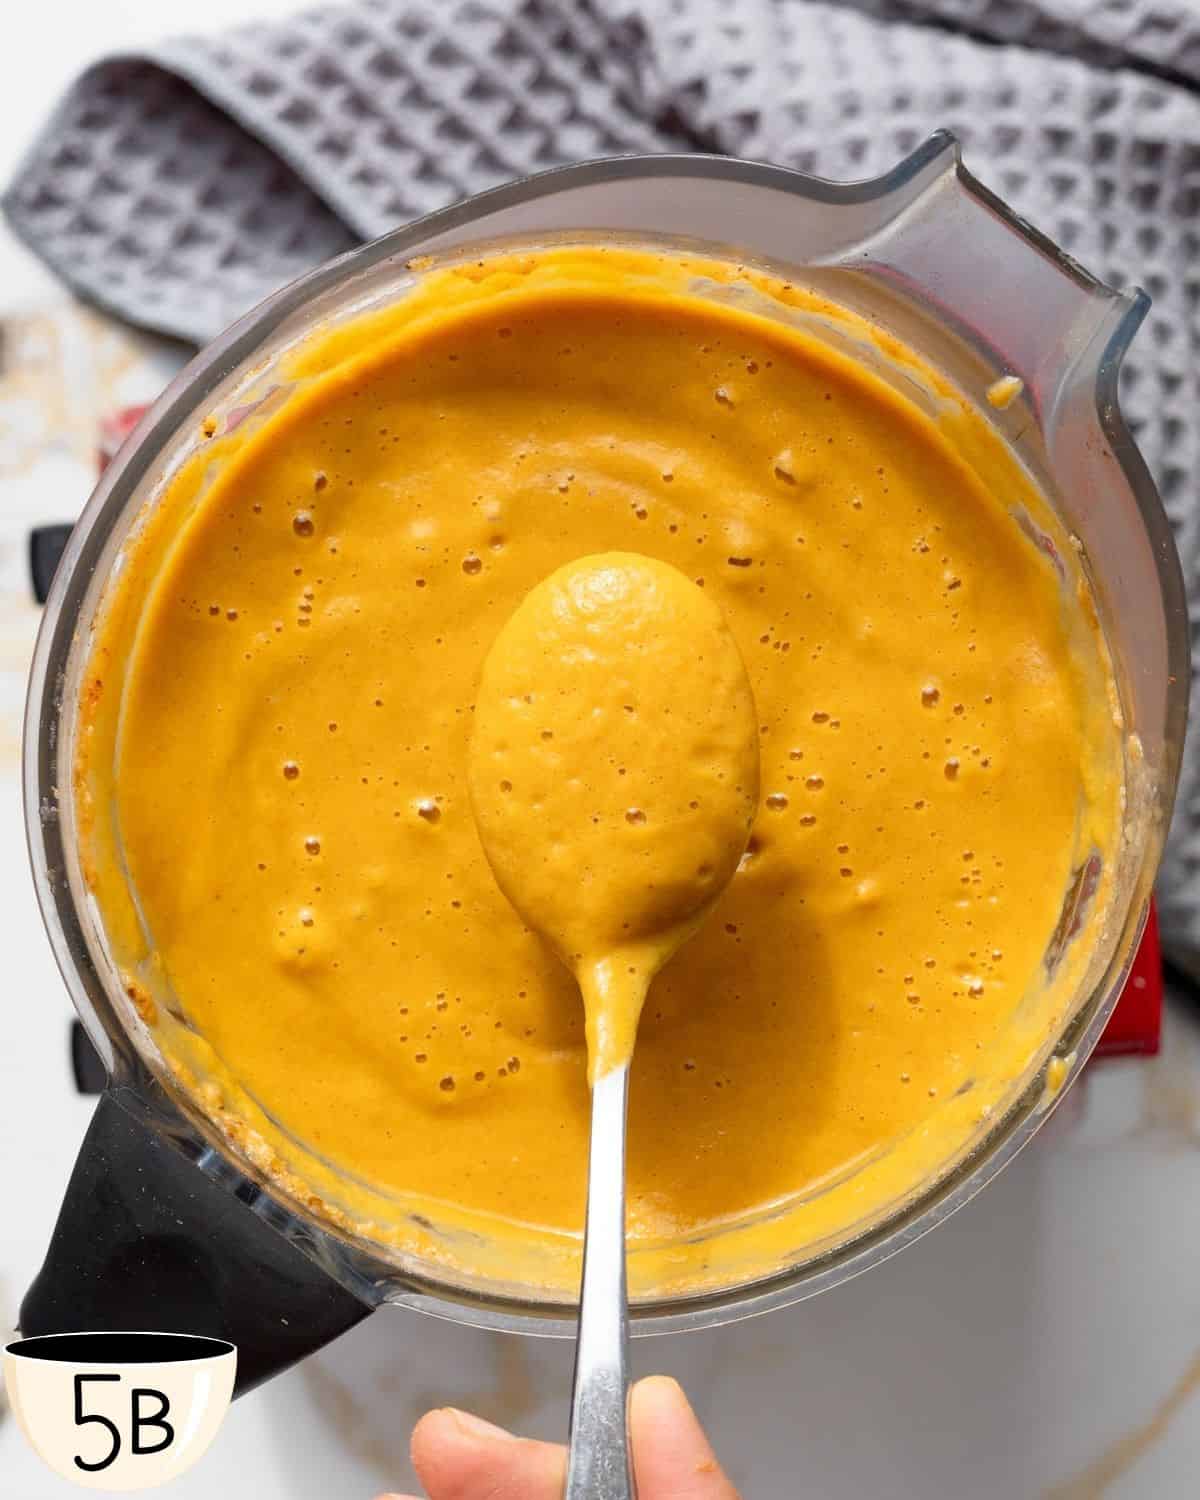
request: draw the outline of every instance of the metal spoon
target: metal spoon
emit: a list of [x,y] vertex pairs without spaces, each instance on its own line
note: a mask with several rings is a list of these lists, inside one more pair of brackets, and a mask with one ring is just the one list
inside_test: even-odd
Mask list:
[[625,1232],[625,1156],[629,1066],[615,1067],[598,1079],[593,1087],[584,1258],[570,1429],[565,1500],[634,1500],[636,1493],[628,1420],[630,1374]]

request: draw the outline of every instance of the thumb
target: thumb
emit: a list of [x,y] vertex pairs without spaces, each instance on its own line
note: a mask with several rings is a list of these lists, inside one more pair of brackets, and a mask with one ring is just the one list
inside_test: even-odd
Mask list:
[[632,1419],[634,1463],[639,1491],[644,1500],[739,1500],[738,1494],[721,1469],[711,1447],[681,1387],[671,1378],[659,1376],[642,1380],[632,1389]]
[[431,1500],[560,1500],[565,1476],[564,1450],[559,1446],[516,1437],[470,1414],[449,1408],[427,1413],[414,1430],[411,1447],[412,1463]]

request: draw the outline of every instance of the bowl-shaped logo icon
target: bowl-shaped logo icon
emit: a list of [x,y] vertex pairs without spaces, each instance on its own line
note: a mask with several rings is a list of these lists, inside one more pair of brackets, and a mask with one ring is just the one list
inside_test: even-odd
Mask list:
[[210,1445],[230,1404],[236,1368],[235,1346],[219,1339],[184,1334],[98,1332],[39,1336],[11,1342],[4,1349],[4,1378],[17,1423],[33,1448],[57,1474],[84,1488],[129,1491],[161,1485],[187,1470]]

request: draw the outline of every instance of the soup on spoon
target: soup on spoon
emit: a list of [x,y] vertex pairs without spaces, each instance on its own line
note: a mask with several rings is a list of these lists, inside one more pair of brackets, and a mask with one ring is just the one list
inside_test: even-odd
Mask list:
[[629,1061],[646,992],[656,973],[698,927],[734,872],[747,842],[758,798],[758,732],[752,692],[739,649],[719,609],[698,586],[669,564],[638,554],[614,552],[580,559],[557,570],[531,591],[506,623],[485,661],[477,697],[469,766],[470,795],[483,848],[502,890],[527,923],[546,939],[576,976],[584,999],[591,1082]]

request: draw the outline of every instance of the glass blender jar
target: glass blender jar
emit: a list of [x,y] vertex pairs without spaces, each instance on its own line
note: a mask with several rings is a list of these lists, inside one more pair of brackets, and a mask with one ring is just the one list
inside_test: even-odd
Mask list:
[[[1097,870],[1085,860],[1065,896],[1053,961],[1070,948],[1083,957],[1070,1003],[990,1119],[910,1193],[778,1265],[731,1272],[723,1284],[634,1301],[635,1332],[700,1328],[786,1305],[853,1276],[921,1236],[977,1193],[1028,1141],[1100,1038],[1137,946],[1174,796],[1186,716],[1189,647],[1182,579],[1166,517],[1118,410],[1117,381],[1122,356],[1149,306],[1143,293],[1119,294],[1103,286],[1012,213],[962,168],[954,139],[939,133],[883,178],[841,186],[775,167],[697,155],[625,158],[560,169],[480,195],[334,260],[273,296],[201,352],[157,401],[109,467],[79,520],[55,579],[34,658],[25,730],[25,810],[37,893],[63,976],[110,1077],[75,1170],[45,1264],[20,1312],[24,1334],[127,1326],[212,1334],[238,1344],[240,1390],[285,1367],[387,1301],[484,1327],[569,1335],[575,1327],[570,1302],[497,1272],[466,1277],[394,1252],[385,1239],[335,1213],[336,1171],[308,1161],[319,1195],[282,1183],[172,1071],[124,989],[101,913],[84,880],[72,778],[92,632],[136,557],[136,543],[177,468],[197,449],[202,418],[220,428],[289,396],[280,361],[311,330],[394,302],[421,279],[427,257],[438,265],[493,249],[603,240],[689,250],[769,269],[818,292],[896,338],[970,400],[1039,488],[1080,550],[1113,665],[1127,737],[1127,809],[1106,911],[1094,909]],[[1016,401],[991,407],[983,392],[1008,376],[1022,384]],[[852,351],[896,384],[906,379],[866,345]]]

